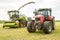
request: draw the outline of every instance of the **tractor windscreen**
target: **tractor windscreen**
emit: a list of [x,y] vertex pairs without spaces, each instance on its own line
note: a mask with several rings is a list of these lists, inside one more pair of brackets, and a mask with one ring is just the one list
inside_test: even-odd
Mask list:
[[38,11],[38,16],[39,14],[43,15],[47,15],[48,13],[48,11]]

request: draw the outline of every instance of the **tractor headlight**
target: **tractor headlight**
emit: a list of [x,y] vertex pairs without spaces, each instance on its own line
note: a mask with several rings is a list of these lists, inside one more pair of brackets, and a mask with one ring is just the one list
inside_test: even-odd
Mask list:
[[40,21],[40,18],[35,18],[36,21]]

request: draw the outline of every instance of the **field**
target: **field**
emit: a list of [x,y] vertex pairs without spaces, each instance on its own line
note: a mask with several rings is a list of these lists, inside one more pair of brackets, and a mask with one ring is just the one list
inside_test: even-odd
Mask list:
[[2,28],[2,24],[0,24],[0,40],[60,40],[60,22],[56,22],[55,24],[56,24],[55,26],[55,30],[50,34],[44,34],[43,31],[38,31],[38,30],[34,33],[29,33],[27,32],[27,28],[26,27],[24,28]]

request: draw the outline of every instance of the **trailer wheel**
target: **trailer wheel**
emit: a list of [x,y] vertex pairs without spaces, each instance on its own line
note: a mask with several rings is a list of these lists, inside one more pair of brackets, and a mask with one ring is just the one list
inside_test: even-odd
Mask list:
[[36,28],[33,22],[28,22],[27,27],[28,32],[30,32],[31,33],[36,31]]
[[43,32],[46,34],[48,34],[52,32],[52,23],[49,21],[45,21],[44,23]]

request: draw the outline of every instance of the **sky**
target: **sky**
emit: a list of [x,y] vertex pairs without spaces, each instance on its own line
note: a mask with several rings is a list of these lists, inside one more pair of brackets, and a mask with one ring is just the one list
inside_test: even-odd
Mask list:
[[9,17],[7,12],[10,10],[16,10],[21,6],[26,3],[33,1],[36,3],[34,4],[30,4],[26,6],[20,10],[19,9],[20,14],[24,14],[28,17],[33,17],[34,16],[33,12],[35,9],[44,8],[52,8],[52,15],[56,17],[55,18],[56,20],[60,20],[60,0],[0,0],[0,20],[9,20]]

